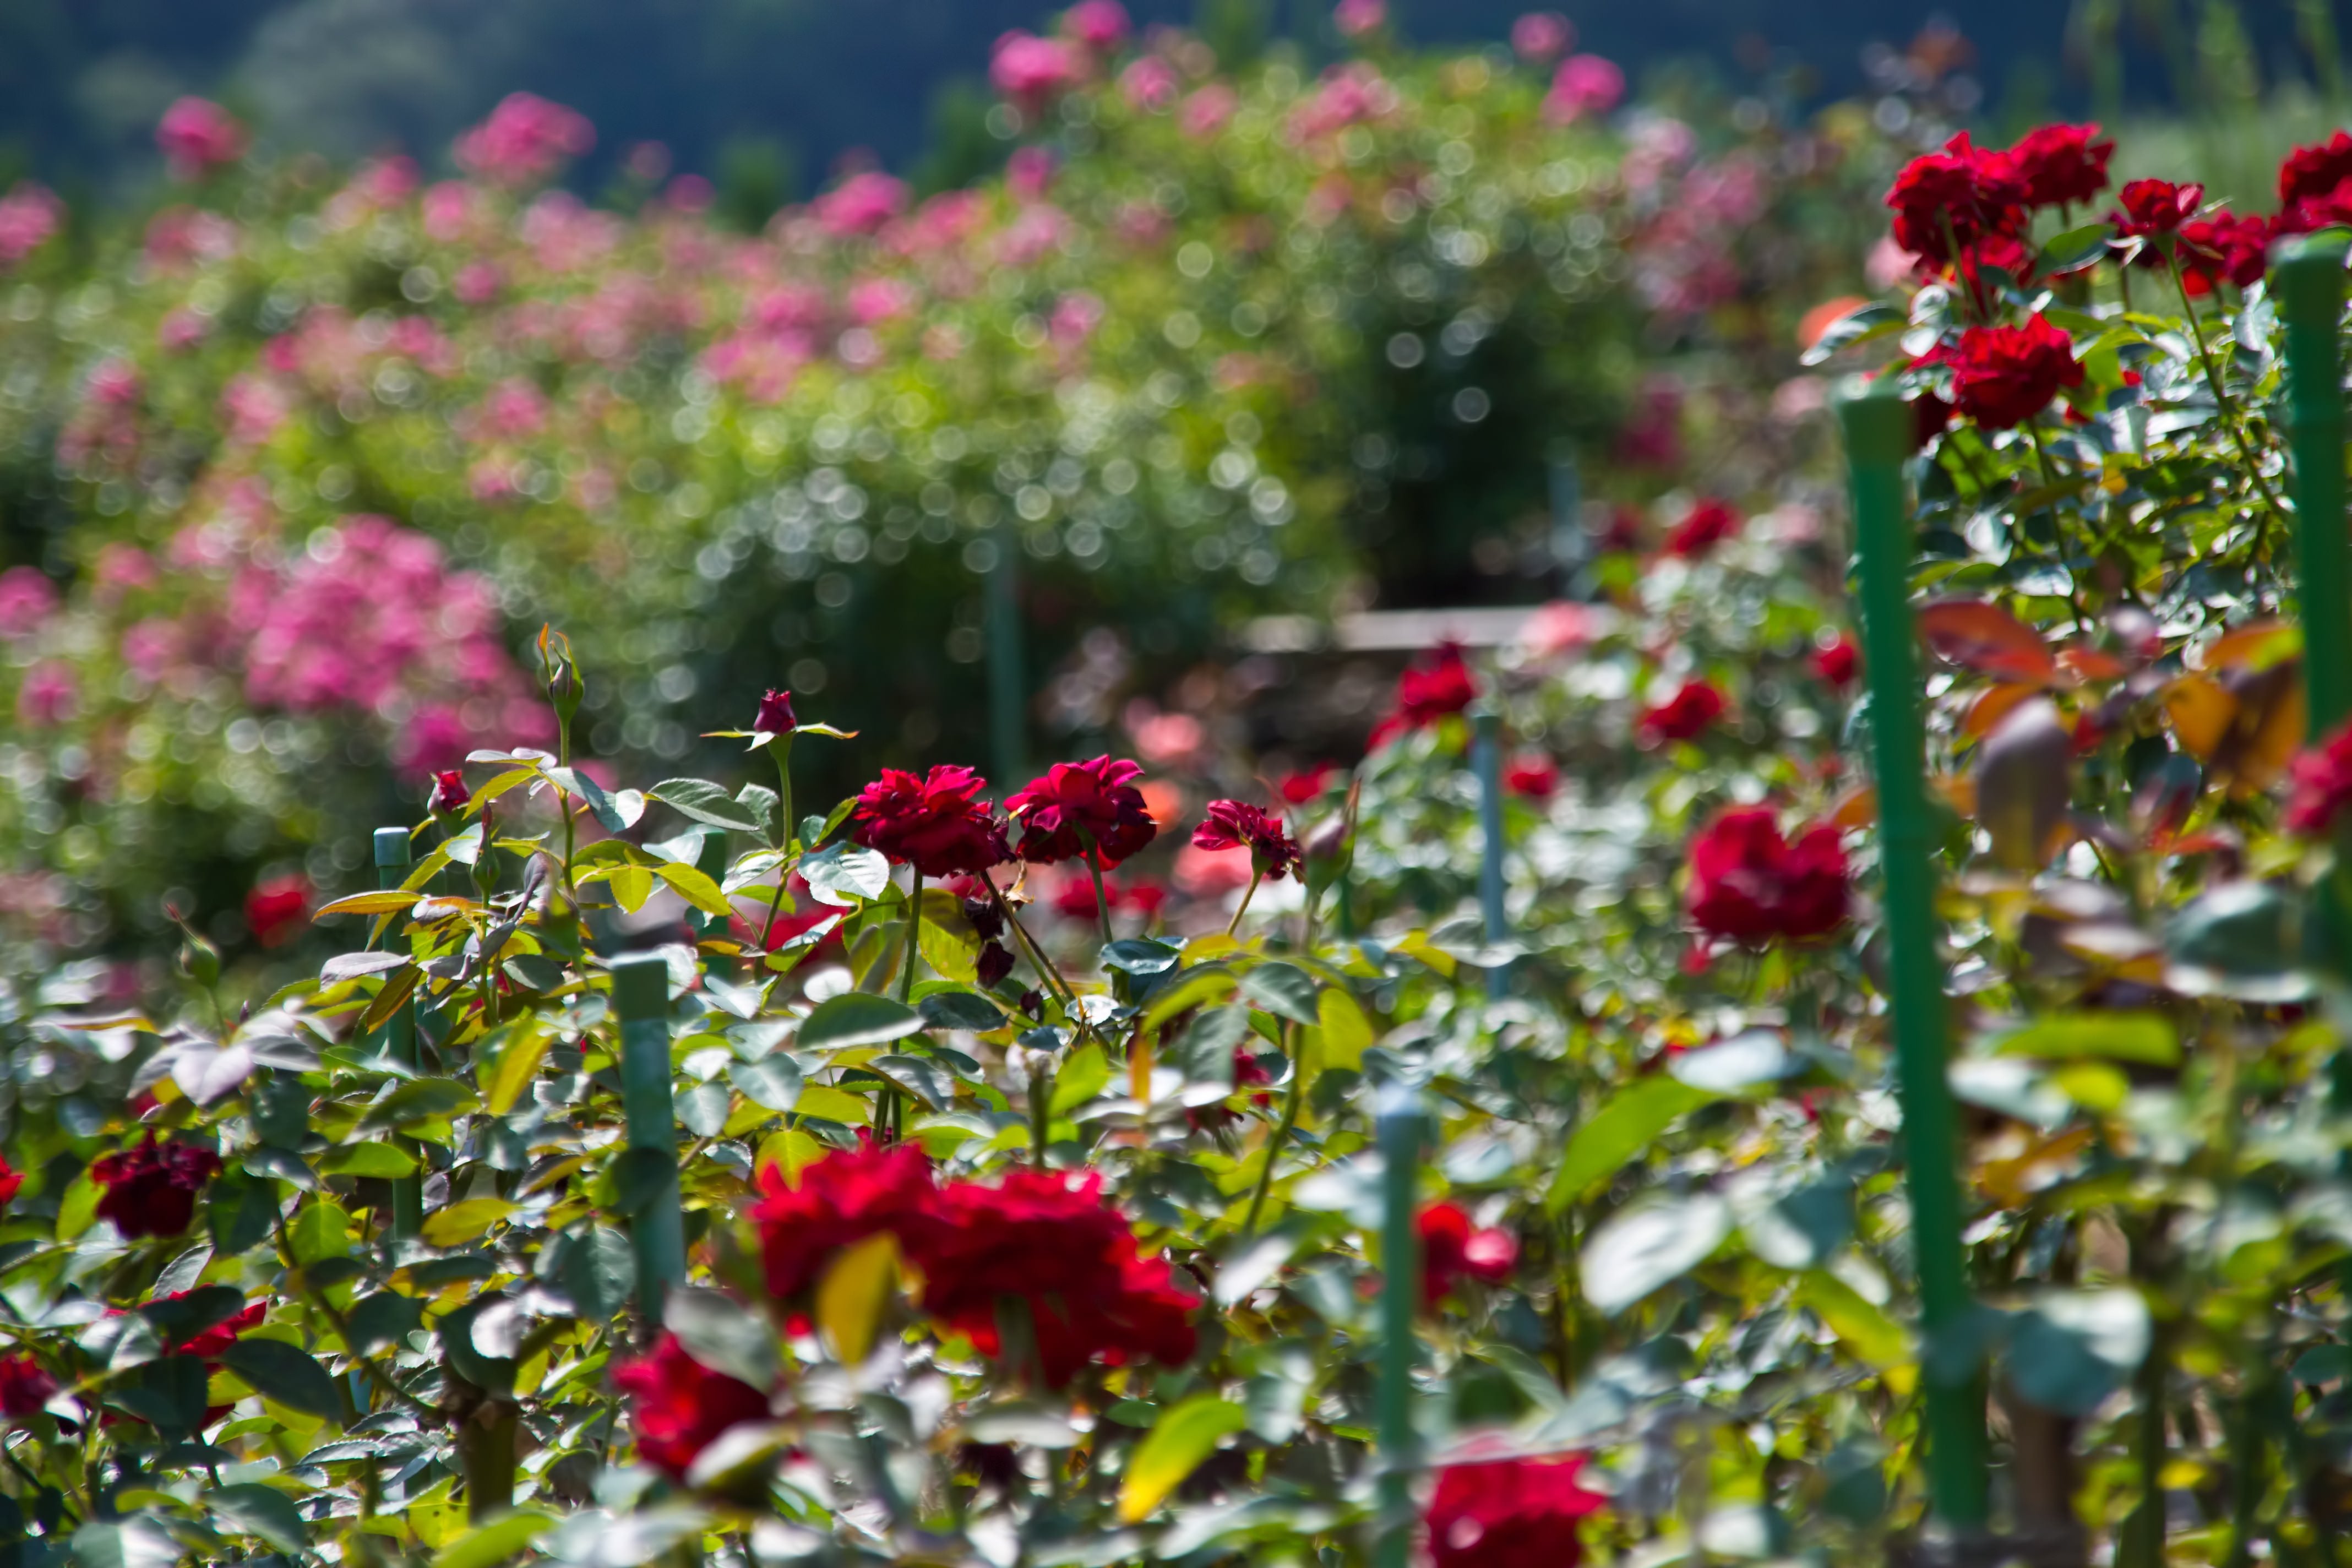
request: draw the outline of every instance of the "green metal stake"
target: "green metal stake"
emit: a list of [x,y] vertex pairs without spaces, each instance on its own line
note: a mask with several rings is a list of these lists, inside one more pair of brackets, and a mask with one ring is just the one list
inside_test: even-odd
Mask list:
[[1382,1244],[1383,1283],[1380,1307],[1381,1343],[1377,1389],[1378,1499],[1374,1568],[1408,1568],[1412,1543],[1410,1477],[1420,1455],[1412,1416],[1411,1375],[1415,1358],[1415,1321],[1421,1297],[1423,1268],[1417,1226],[1417,1184],[1426,1136],[1426,1115],[1419,1091],[1392,1084],[1382,1091],[1376,1112],[1376,1139],[1383,1159]]
[[[422,1219],[422,1154],[415,1140],[398,1136],[394,1142],[418,1163],[415,1174],[393,1179],[392,1237],[396,1241],[418,1237]],[[405,880],[413,859],[411,833],[406,827],[395,826],[376,828],[372,840],[380,889],[397,889]],[[405,1067],[418,1066],[416,1003],[412,994],[385,1023],[383,1038],[384,1054]]]
[[[1923,1328],[1930,1338],[1956,1327],[1971,1305],[1961,1242],[1956,1115],[1947,1077],[1948,1035],[1934,901],[1935,876],[1924,783],[1925,753],[1908,576],[1914,544],[1901,468],[1913,446],[1911,409],[1889,390],[1843,397],[1839,407],[1850,466],[1875,768],[1895,1041]],[[1942,1524],[1960,1533],[1979,1532],[1989,1518],[1984,1392],[1979,1380],[1938,1377],[1931,1356],[1923,1370],[1927,1473],[1932,1510]]]
[[[1473,711],[1473,767],[1479,784],[1482,843],[1480,897],[1485,942],[1491,947],[1504,942],[1508,937],[1505,903],[1503,804],[1501,780],[1500,715],[1483,704]],[[1489,996],[1500,997],[1507,992],[1508,966],[1498,964],[1486,970]]]
[[992,542],[997,555],[985,575],[992,756],[999,790],[1015,789],[1025,772],[1025,721],[1026,684],[1024,665],[1024,641],[1017,595],[1017,531],[1007,526]]
[[636,1266],[638,1308],[648,1326],[660,1326],[666,1289],[684,1283],[686,1267],[677,1133],[672,1095],[668,1020],[668,964],[659,954],[643,953],[616,958],[612,966],[614,1002],[621,1023],[623,1097],[626,1121],[627,1160],[642,1169],[631,1174],[649,1191],[629,1223]]
[[[725,830],[713,829],[703,837],[696,868],[715,883],[723,883],[730,864],[729,836]],[[727,918],[692,910],[687,919],[698,942],[724,938],[729,934]],[[733,963],[721,955],[710,955],[704,961],[704,973],[723,979],[733,979],[736,971]]]
[[2308,237],[2283,241],[2275,255],[2273,293],[2284,319],[2292,456],[2309,735],[2315,741],[2352,719],[2352,568],[2347,568],[2346,475],[2346,415],[2339,340],[2344,293],[2345,249],[2341,242],[2315,243]]

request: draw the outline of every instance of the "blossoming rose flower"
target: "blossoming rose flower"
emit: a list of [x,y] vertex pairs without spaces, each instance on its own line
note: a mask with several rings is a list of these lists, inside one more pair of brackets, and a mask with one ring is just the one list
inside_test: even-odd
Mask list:
[[739,1380],[703,1366],[688,1353],[674,1333],[664,1333],[647,1356],[616,1369],[613,1383],[629,1400],[629,1413],[640,1456],[676,1480],[683,1480],[701,1452],[736,1425],[767,1421],[771,1414],[769,1395]]
[[1195,829],[1192,842],[1197,847],[1215,853],[1246,847],[1255,876],[1266,880],[1280,880],[1286,875],[1304,876],[1301,852],[1282,819],[1259,807],[1232,799],[1209,802],[1204,821]]
[[1742,520],[1727,503],[1716,499],[1704,499],[1670,531],[1665,545],[1665,554],[1682,559],[1704,555],[1717,544],[1738,535]]
[[2184,269],[2184,281],[2191,294],[2207,293],[2223,280],[2243,289],[2262,279],[2267,268],[2269,247],[2273,237],[2273,223],[2263,218],[2235,215],[2221,207],[2183,223],[2179,231],[2178,256]]
[[1102,1197],[1098,1172],[1077,1177],[1020,1167],[993,1184],[955,1183],[942,1189],[937,1213],[943,1224],[911,1255],[922,1276],[924,1310],[992,1358],[1001,1354],[999,1304],[1007,1296],[1026,1303],[1045,1382],[1058,1388],[1088,1364],[1126,1365],[1147,1359],[1172,1368],[1189,1361],[1197,1342],[1192,1319],[1198,1300],[1174,1285],[1167,1259],[1141,1256],[1129,1221]]
[[2291,767],[2292,791],[2284,819],[2289,831],[2309,838],[2329,835],[2347,805],[2352,804],[2352,725],[2347,725],[2296,756]]
[[2302,200],[2326,195],[2352,175],[2352,133],[2338,130],[2325,142],[2295,148],[2282,163],[2278,174],[2278,194],[2282,207],[2291,207]]
[[855,841],[913,867],[920,876],[935,879],[960,874],[978,875],[1012,857],[1005,833],[990,805],[978,797],[985,783],[971,767],[940,763],[922,777],[899,770],[884,768],[880,778],[862,790],[850,821],[849,835]]
[[1824,824],[1806,828],[1792,840],[1784,838],[1771,810],[1761,806],[1726,810],[1698,832],[1689,846],[1688,913],[1694,924],[1707,935],[1744,943],[1760,943],[1778,939],[1798,940],[1826,935],[1845,922],[1848,911],[1847,867],[1836,827]]
[[1508,1279],[1518,1259],[1517,1239],[1505,1229],[1475,1227],[1467,1211],[1448,1201],[1424,1206],[1415,1220],[1422,1251],[1423,1306],[1433,1311],[1465,1279],[1497,1285]]
[[91,1179],[104,1190],[96,1205],[96,1216],[111,1221],[124,1238],[178,1236],[186,1231],[194,1216],[196,1194],[223,1164],[215,1151],[183,1142],[159,1143],[152,1131],[142,1144],[100,1158],[90,1167]]
[[1832,642],[1816,647],[1811,657],[1811,668],[1821,679],[1832,686],[1843,689],[1853,679],[1859,669],[1859,650],[1851,639],[1841,634]]
[[265,948],[278,947],[299,935],[310,908],[311,888],[306,878],[296,873],[263,880],[252,889],[246,899],[245,912],[247,924],[256,941]]
[[1091,847],[1106,867],[1125,860],[1147,846],[1159,831],[1134,781],[1142,775],[1141,766],[1134,762],[1103,755],[1087,762],[1057,763],[1006,802],[1006,811],[1020,831],[1018,856],[1030,863],[1049,864],[1084,857]]
[[17,1420],[38,1413],[61,1385],[30,1352],[21,1352],[0,1358],[0,1418]]
[[247,142],[244,126],[216,103],[193,96],[178,99],[167,110],[156,128],[155,140],[175,178],[185,180],[200,177],[216,168],[232,163],[243,155]]
[[1577,1521],[1601,1510],[1608,1500],[1583,1488],[1577,1479],[1585,1457],[1570,1455],[1551,1458],[1512,1458],[1454,1465],[1442,1468],[1424,1518],[1436,1568],[1578,1568],[1583,1557],[1576,1531]]
[[1702,678],[1685,681],[1668,700],[1643,713],[1637,727],[1642,735],[1654,742],[1689,741],[1705,732],[1723,713],[1728,704],[1720,690]]
[[2044,410],[2062,389],[2081,386],[2084,374],[2068,334],[2037,312],[2022,326],[1969,327],[1957,347],[1944,355],[1953,370],[1955,407],[1986,429],[2006,429],[2028,421]]
[[2030,132],[2007,153],[2011,163],[2024,184],[2023,199],[2028,205],[2041,207],[2088,202],[2108,185],[2108,165],[2116,147],[2112,141],[2095,142],[2098,125],[2049,124]]
[[1968,132],[1956,132],[1941,151],[1919,156],[1900,171],[1884,203],[1896,213],[1891,226],[1894,239],[1902,248],[1936,264],[1954,260],[1954,245],[1966,248],[1994,234],[2014,234],[2021,225],[2025,185],[2006,154],[1975,147]]
[[1549,757],[1530,753],[1513,757],[1505,768],[1503,781],[1506,790],[1512,795],[1539,802],[1549,799],[1559,788],[1559,773],[1558,767]]
[[1374,729],[1370,743],[1374,750],[1397,734],[1430,728],[1446,717],[1465,710],[1478,695],[1478,687],[1459,644],[1446,641],[1413,662],[1400,675],[1393,710]]
[[765,1282],[770,1294],[780,1301],[794,1301],[815,1284],[837,1250],[885,1232],[894,1235],[909,1256],[920,1253],[938,1228],[938,1193],[927,1159],[910,1144],[886,1148],[866,1140],[855,1151],[835,1151],[803,1166],[793,1182],[773,1163],[761,1167],[756,1178],[761,1195],[749,1213],[760,1234]]
[[[2175,233],[2196,211],[2202,199],[2203,186],[2197,184],[2181,184],[2159,179],[2147,178],[2128,182],[2118,193],[2119,209],[2108,215],[2119,238],[2159,238]],[[2162,252],[2152,245],[2138,258],[2138,264],[2159,267],[2165,265]]]

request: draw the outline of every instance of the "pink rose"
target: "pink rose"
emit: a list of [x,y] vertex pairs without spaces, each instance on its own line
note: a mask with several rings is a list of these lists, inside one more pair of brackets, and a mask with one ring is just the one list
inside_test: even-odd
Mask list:
[[217,104],[197,97],[183,97],[171,105],[159,122],[155,134],[156,144],[164,154],[173,177],[184,181],[197,179],[242,157],[248,141],[244,126]]
[[1545,117],[1555,124],[1570,124],[1589,114],[1606,114],[1622,100],[1626,86],[1622,70],[1613,63],[1597,55],[1585,54],[1570,57],[1561,63],[1544,105]]

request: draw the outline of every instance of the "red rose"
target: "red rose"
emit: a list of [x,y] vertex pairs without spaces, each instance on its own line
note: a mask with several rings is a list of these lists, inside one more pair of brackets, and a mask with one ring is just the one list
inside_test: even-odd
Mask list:
[[143,1144],[98,1159],[89,1169],[93,1181],[105,1189],[96,1206],[97,1217],[111,1221],[124,1239],[150,1237],[175,1237],[186,1231],[193,1219],[196,1194],[223,1164],[214,1151],[184,1142],[159,1143],[151,1131]]
[[0,1156],[0,1208],[5,1208],[13,1199],[23,1184],[24,1176],[11,1166],[4,1156]]
[[1433,1311],[1464,1278],[1492,1285],[1507,1281],[1518,1259],[1518,1245],[1513,1234],[1498,1228],[1476,1229],[1466,1211],[1448,1201],[1423,1207],[1416,1221],[1422,1253],[1423,1306]]
[[1400,676],[1394,709],[1375,729],[1369,743],[1375,749],[1398,734],[1431,727],[1444,718],[1465,710],[1478,695],[1478,687],[1458,644],[1446,642],[1407,668]]
[[1045,1381],[1059,1387],[1087,1364],[1126,1365],[1143,1359],[1179,1367],[1194,1352],[1194,1296],[1175,1287],[1167,1259],[1140,1256],[1128,1219],[1101,1198],[1098,1173],[1078,1178],[1022,1167],[1009,1172],[996,1184],[960,1182],[942,1188],[939,1226],[912,1256],[923,1278],[924,1310],[992,1358],[1002,1353],[998,1316],[1001,1299],[1012,1297],[1027,1303]]
[[1885,201],[1895,212],[1892,237],[1902,248],[1939,265],[1952,261],[1954,242],[1965,249],[1990,235],[2014,233],[2021,226],[2025,185],[2005,153],[1974,148],[1968,132],[1956,132],[1942,151],[1916,158],[1899,173]]
[[2290,832],[2311,838],[2328,835],[2347,804],[2352,804],[2352,725],[2347,725],[2318,744],[2301,752],[2292,763],[2292,792],[2284,819]]
[[2335,226],[2352,225],[2352,176],[2333,186],[2299,198],[2286,207],[2273,222],[2274,232],[2281,236],[2310,233]]
[[59,1388],[59,1383],[28,1351],[0,1357],[0,1418],[17,1420],[38,1413]]
[[1669,533],[1664,549],[1667,555],[1685,559],[1704,555],[1717,544],[1738,535],[1743,521],[1727,504],[1716,499],[1701,500]]
[[1012,857],[1003,828],[987,802],[977,798],[985,782],[970,767],[944,764],[932,767],[925,777],[888,767],[861,792],[850,822],[849,836],[859,843],[911,866],[925,878],[940,879],[961,873],[978,875]]
[[1284,774],[1276,783],[1277,792],[1286,804],[1295,805],[1308,804],[1318,799],[1327,791],[1337,770],[1335,764],[1322,761],[1305,770]]
[[2086,203],[2107,186],[2107,168],[2116,146],[2112,141],[2094,142],[2099,129],[2097,125],[2051,124],[2032,130],[2006,154],[2023,184],[2025,204],[2036,207]]
[[1288,874],[1303,879],[1303,856],[1281,818],[1254,805],[1233,800],[1211,801],[1206,809],[1206,819],[1195,829],[1192,841],[1197,848],[1215,852],[1247,847],[1255,874],[1265,880],[1279,880]]
[[1539,801],[1548,800],[1558,789],[1559,779],[1559,768],[1549,758],[1538,754],[1523,754],[1512,759],[1505,769],[1502,782],[1506,790],[1516,796]]
[[761,1195],[749,1213],[759,1230],[766,1288],[777,1300],[793,1300],[816,1283],[836,1251],[887,1230],[898,1237],[902,1250],[913,1255],[935,1229],[939,1194],[925,1156],[912,1144],[885,1148],[866,1141],[855,1151],[834,1151],[803,1167],[793,1184],[772,1163],[756,1173]]
[[1584,1455],[1569,1455],[1552,1458],[1516,1458],[1447,1466],[1441,1470],[1424,1519],[1435,1568],[1577,1568],[1583,1559],[1575,1522],[1601,1510],[1607,1500],[1577,1484]]
[[471,798],[461,770],[454,768],[434,772],[432,775],[434,782],[428,803],[428,810],[437,816],[456,814],[465,809]]
[[2069,335],[2037,312],[2024,326],[1971,327],[1965,331],[1957,349],[1946,356],[1954,372],[1954,403],[1958,410],[1986,429],[2009,429],[2041,414],[2061,389],[2082,385],[2084,372],[2074,358]]
[[2352,133],[2338,130],[2326,143],[2296,148],[2283,161],[2278,176],[2278,193],[2282,207],[2291,207],[2303,201],[2329,195],[2352,175]]
[[1057,763],[1007,802],[1007,812],[1022,831],[1017,852],[1028,863],[1049,864],[1083,857],[1091,847],[1106,867],[1127,859],[1149,844],[1159,830],[1133,781],[1142,775],[1140,764],[1104,755],[1082,763]]
[[2179,256],[2184,270],[2184,280],[2192,294],[2205,292],[2223,280],[2243,289],[2261,279],[2266,269],[2273,226],[2267,219],[2232,215],[2225,207],[2184,223],[2179,231]]
[[[2153,178],[2128,182],[2118,194],[2120,209],[2109,215],[2118,238],[2157,238],[2174,234],[2195,213],[2203,197],[2203,186],[2198,184],[2181,184]],[[2162,253],[2151,245],[2139,259],[2142,265],[2162,265]]]
[[769,689],[759,703],[752,727],[754,734],[780,735],[792,733],[798,726],[790,689]]
[[1848,906],[1847,868],[1836,828],[1823,824],[1805,829],[1792,841],[1785,840],[1769,807],[1725,810],[1694,837],[1689,847],[1688,913],[1695,925],[1710,936],[1748,943],[1824,936],[1845,922]]
[[1842,689],[1854,679],[1859,668],[1859,651],[1850,639],[1841,635],[1829,646],[1817,647],[1812,655],[1811,663],[1815,673],[1828,684]]
[[1702,678],[1684,682],[1670,699],[1643,713],[1637,727],[1642,735],[1652,742],[1690,741],[1707,730],[1725,711],[1727,704],[1721,691]]
[[310,911],[311,889],[306,879],[299,875],[289,875],[264,880],[250,890],[245,903],[246,921],[256,940],[266,948],[278,947],[299,935]]
[[674,1334],[665,1332],[646,1357],[617,1368],[613,1382],[629,1399],[629,1416],[636,1436],[639,1455],[677,1480],[683,1480],[700,1453],[735,1425],[767,1421],[771,1415],[769,1395],[741,1381],[702,1366],[688,1353]]

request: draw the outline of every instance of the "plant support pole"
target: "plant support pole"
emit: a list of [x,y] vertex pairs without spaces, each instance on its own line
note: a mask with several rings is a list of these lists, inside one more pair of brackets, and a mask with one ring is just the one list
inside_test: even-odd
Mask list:
[[622,1184],[636,1202],[628,1220],[636,1265],[638,1307],[648,1326],[659,1326],[666,1289],[683,1283],[686,1272],[683,1222],[671,1079],[668,1021],[668,965],[659,954],[627,955],[613,963],[613,993],[622,1037],[621,1073],[627,1142]]
[[[422,1222],[422,1155],[415,1140],[401,1136],[394,1141],[418,1165],[411,1174],[392,1179],[392,1237],[396,1241],[417,1237]],[[405,880],[412,862],[411,835],[407,827],[394,826],[376,828],[372,840],[380,889],[399,889]],[[384,1026],[383,1043],[384,1055],[405,1067],[418,1067],[416,1002],[413,994],[403,1002]]]
[[1415,1321],[1422,1292],[1422,1270],[1416,1214],[1418,1176],[1425,1139],[1425,1113],[1419,1092],[1395,1083],[1382,1090],[1376,1116],[1376,1136],[1382,1157],[1382,1288],[1381,1299],[1377,1403],[1377,1512],[1373,1568],[1408,1568],[1412,1535],[1410,1479],[1420,1453],[1412,1416],[1412,1371],[1415,1357]]
[[2342,246],[2296,238],[2278,247],[2273,293],[2284,319],[2289,415],[2309,735],[2315,742],[2352,719],[2352,570],[2347,570],[2345,460],[2346,416],[2339,344],[2346,256]]
[[[1484,705],[1473,711],[1473,765],[1479,789],[1482,848],[1480,876],[1480,904],[1483,919],[1483,942],[1491,949],[1507,941],[1504,868],[1504,809],[1502,797],[1500,715]],[[1489,995],[1498,997],[1508,990],[1509,966],[1496,963],[1486,970]]]
[[[1884,872],[1891,1014],[1923,1328],[1929,1340],[1954,1331],[1970,1307],[1961,1235],[1956,1115],[1947,1077],[1948,1043],[1929,822],[1924,787],[1925,752],[1908,578],[1913,542],[1901,467],[1913,447],[1911,409],[1891,392],[1864,393],[1842,399],[1839,409],[1849,459]],[[1943,1358],[1929,1355],[1923,1364],[1927,1478],[1933,1511],[1943,1526],[1961,1534],[1982,1531],[1989,1517],[1984,1391],[1973,1373],[1957,1382],[1937,1370]]]

